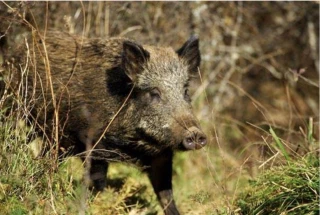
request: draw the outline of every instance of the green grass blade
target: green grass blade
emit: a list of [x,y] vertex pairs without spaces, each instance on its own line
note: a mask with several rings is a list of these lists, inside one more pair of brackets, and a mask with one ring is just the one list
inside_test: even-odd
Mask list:
[[271,126],[269,130],[269,131],[273,138],[275,142],[278,149],[279,149],[286,159],[288,162],[290,159],[290,158],[286,150],[285,149],[285,148],[281,141],[272,128]]

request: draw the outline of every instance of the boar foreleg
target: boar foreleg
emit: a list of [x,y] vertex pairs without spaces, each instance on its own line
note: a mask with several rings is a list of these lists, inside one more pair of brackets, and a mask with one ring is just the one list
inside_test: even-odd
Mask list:
[[92,182],[93,188],[97,191],[102,191],[106,186],[106,176],[108,168],[108,164],[106,161],[102,160],[100,160],[92,159],[91,163],[90,174],[90,178]]
[[179,215],[178,211],[173,198],[172,185],[172,165],[173,151],[169,150],[156,157],[151,159],[151,163],[148,172],[150,180],[153,186],[155,192],[164,210],[165,215]]

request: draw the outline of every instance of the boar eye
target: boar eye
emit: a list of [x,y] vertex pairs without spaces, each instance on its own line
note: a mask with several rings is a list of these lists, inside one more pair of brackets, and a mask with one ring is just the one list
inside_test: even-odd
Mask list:
[[161,100],[161,91],[160,93],[159,89],[155,88],[153,89],[149,92],[150,98],[152,102],[160,102]]
[[184,94],[184,99],[189,102],[191,101],[191,99],[189,95],[189,91],[186,87]]

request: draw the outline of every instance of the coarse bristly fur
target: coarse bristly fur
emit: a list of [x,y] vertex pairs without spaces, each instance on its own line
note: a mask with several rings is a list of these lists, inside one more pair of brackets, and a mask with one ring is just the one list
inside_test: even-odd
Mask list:
[[[205,138],[193,113],[187,88],[190,74],[196,74],[200,61],[200,56],[197,37],[191,37],[177,52],[170,48],[151,46],[142,46],[135,42],[124,38],[94,39],[88,39],[60,32],[51,31],[43,35],[37,32],[28,39],[29,49],[22,52],[27,53],[22,59],[30,65],[27,69],[29,109],[33,120],[44,134],[52,141],[58,141],[60,148],[73,154],[80,154],[84,155],[89,146],[94,146],[90,155],[92,159],[92,165],[90,171],[94,187],[98,190],[102,190],[106,185],[106,173],[109,161],[126,161],[138,163],[146,168],[155,191],[166,214],[178,214],[172,195],[172,187],[171,182],[173,149],[197,149],[205,145]],[[59,140],[53,138],[54,126],[58,126]],[[202,145],[198,147],[195,139],[198,138]]]

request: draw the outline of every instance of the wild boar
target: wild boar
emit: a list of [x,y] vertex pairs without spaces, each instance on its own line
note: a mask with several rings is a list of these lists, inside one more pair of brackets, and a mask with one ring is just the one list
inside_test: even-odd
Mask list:
[[[119,161],[132,162],[142,166],[149,177],[155,192],[166,214],[179,214],[173,198],[172,189],[172,161],[174,150],[192,150],[199,149],[206,145],[206,136],[202,131],[196,118],[193,113],[188,92],[188,84],[191,76],[196,76],[200,62],[199,41],[197,37],[193,36],[176,52],[172,48],[143,45],[125,38],[93,39],[88,39],[66,33],[52,31],[42,35],[38,32],[28,41],[29,48],[24,62],[28,62],[28,99],[34,104],[29,106],[32,117],[44,134],[59,143],[59,148],[74,155],[80,155],[84,159],[89,156],[91,160],[90,176],[95,190],[103,190],[106,186],[106,175],[109,161]],[[89,150],[91,153],[83,153]]]

